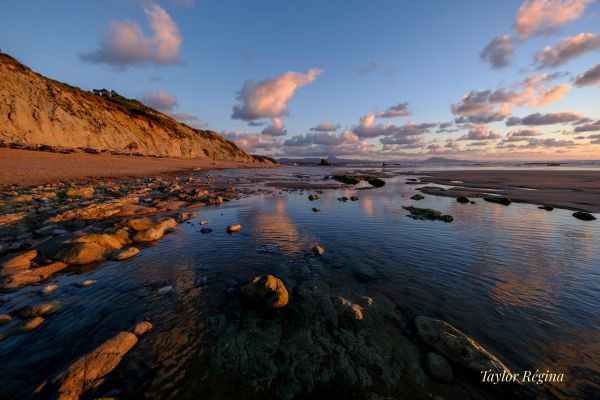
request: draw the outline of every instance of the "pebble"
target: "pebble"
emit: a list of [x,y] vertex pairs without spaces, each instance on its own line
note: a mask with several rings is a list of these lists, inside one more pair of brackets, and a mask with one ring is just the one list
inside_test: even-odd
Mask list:
[[240,230],[241,230],[241,225],[237,224],[238,225],[229,225],[227,228],[227,232],[232,233],[232,232],[236,232]]
[[58,289],[58,285],[54,284],[50,284],[45,286],[39,290],[39,294],[43,296],[47,296],[51,294]]
[[321,246],[319,245],[315,245],[312,249],[312,250],[314,254],[320,256],[324,254],[325,253],[325,249]]
[[163,287],[158,290],[158,294],[163,295],[168,293],[172,291],[173,287],[174,286],[166,286],[164,287]]
[[85,287],[90,286],[96,283],[98,281],[94,280],[85,280],[85,281],[77,283],[75,283],[75,285],[81,287]]

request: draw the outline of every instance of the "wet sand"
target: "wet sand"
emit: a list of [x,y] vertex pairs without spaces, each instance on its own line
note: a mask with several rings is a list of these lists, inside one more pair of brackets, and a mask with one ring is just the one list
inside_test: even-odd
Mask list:
[[508,197],[515,201],[597,213],[600,212],[600,171],[592,170],[465,170],[461,171],[441,171],[426,173],[426,177],[421,178],[422,182],[448,185],[453,187],[443,192],[440,188],[432,187],[426,187],[421,189],[423,193],[452,197],[462,196],[471,197],[482,197],[489,193],[495,193]]
[[114,155],[78,153],[67,154],[0,148],[0,188],[15,184],[19,186],[30,186],[60,181],[67,182],[76,182],[85,181],[90,179],[140,177],[154,176],[196,169],[218,169],[229,168],[260,167],[261,165],[242,162],[199,159],[158,158]]

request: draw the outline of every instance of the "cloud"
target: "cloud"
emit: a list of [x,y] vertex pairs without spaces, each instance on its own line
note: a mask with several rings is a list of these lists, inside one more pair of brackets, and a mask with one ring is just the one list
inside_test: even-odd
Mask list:
[[562,39],[554,48],[548,46],[534,56],[534,64],[540,69],[559,66],[566,63],[572,59],[582,55],[586,53],[600,49],[600,35],[591,33],[580,33],[580,34]]
[[183,112],[176,112],[168,114],[171,116],[171,117],[181,122],[195,122],[199,120],[196,116]]
[[276,136],[284,136],[288,133],[286,129],[285,131],[284,124],[281,118],[278,117],[272,118],[271,123],[261,131],[263,135]]
[[392,118],[397,117],[408,116],[412,114],[412,112],[409,108],[409,102],[404,102],[390,107],[384,111],[375,113],[375,116],[379,118]]
[[506,142],[512,142],[528,140],[528,138],[541,135],[541,133],[535,129],[522,129],[520,130],[508,132],[505,139],[503,140]]
[[513,117],[506,120],[506,126],[527,125],[533,126],[534,125],[548,125],[571,122],[586,118],[583,114],[571,111],[567,111],[565,112],[550,112],[545,114],[537,113],[531,114],[523,118]]
[[255,134],[244,132],[236,132],[224,131],[220,134],[226,139],[232,141],[241,148],[246,151],[251,153],[260,150],[274,150],[280,148],[282,145],[282,141],[276,138],[259,134]]
[[254,59],[254,55],[250,50],[246,49],[245,49],[240,52],[240,56],[243,60],[248,61],[250,61]]
[[340,128],[340,124],[335,123],[333,124],[327,121],[324,121],[320,123],[316,126],[309,129],[312,131],[321,132],[330,132],[338,130]]
[[461,136],[458,140],[478,141],[483,140],[494,140],[500,138],[500,134],[493,130],[487,128],[485,125],[471,124],[467,135]]
[[368,114],[360,119],[359,125],[355,126],[352,130],[356,135],[362,138],[372,138],[380,136],[392,136],[399,140],[398,137],[403,136],[412,136],[425,134],[430,129],[436,127],[437,123],[424,123],[418,124],[414,122],[410,122],[400,126],[392,124],[374,124],[375,114]]
[[583,124],[584,125],[577,126],[574,130],[574,132],[578,133],[583,132],[591,132],[600,131],[600,119],[595,121]]
[[249,121],[247,124],[252,127],[262,126],[266,125],[266,122],[264,121]]
[[306,74],[290,71],[283,74],[277,77],[257,82],[253,80],[247,80],[238,93],[237,98],[240,104],[233,107],[233,112],[231,116],[234,119],[240,119],[249,121],[264,118],[278,118],[289,114],[287,101],[292,98],[296,90],[315,81],[322,71],[318,69],[310,69]]
[[510,63],[513,52],[512,39],[511,35],[504,35],[494,38],[480,53],[480,57],[484,62],[488,62],[492,68],[499,69],[508,66]]
[[532,0],[523,2],[518,11],[513,27],[517,32],[519,39],[524,40],[534,35],[546,35],[554,31],[570,22],[579,18],[583,13],[585,9],[593,0]]
[[379,61],[375,59],[368,61],[370,62],[363,66],[360,66],[357,70],[357,74],[362,75],[372,73],[376,71],[378,69],[379,65]]
[[563,84],[548,88],[544,85],[548,82],[562,76],[562,74],[542,74],[529,77],[515,83],[509,88],[500,87],[494,90],[473,90],[465,94],[458,103],[451,104],[451,112],[459,117],[454,119],[456,123],[488,123],[502,120],[510,116],[513,108],[518,107],[525,107],[534,108],[550,104],[558,101],[571,90],[571,85]]
[[300,135],[294,136],[284,142],[284,146],[292,146],[321,145],[326,145],[331,146],[336,145],[356,143],[360,141],[358,137],[353,133],[348,131],[337,134],[331,133],[308,133],[304,135]]
[[85,62],[104,63],[119,67],[123,67],[131,65],[156,64],[160,65],[175,64],[179,63],[179,52],[182,40],[178,27],[167,12],[155,3],[150,3],[143,8],[152,31],[152,36],[146,36],[137,22],[129,20],[121,21],[111,20],[109,30],[101,40],[99,48],[92,52],[79,55]]
[[487,141],[475,141],[477,142],[472,142],[467,145],[467,146],[474,147],[479,147],[486,146],[490,143]]
[[155,93],[148,91],[144,92],[139,98],[141,102],[150,107],[162,112],[168,112],[172,111],[178,107],[177,96],[171,95],[163,91],[159,90]]
[[575,85],[580,87],[585,86],[600,84],[600,64],[587,70],[575,79]]

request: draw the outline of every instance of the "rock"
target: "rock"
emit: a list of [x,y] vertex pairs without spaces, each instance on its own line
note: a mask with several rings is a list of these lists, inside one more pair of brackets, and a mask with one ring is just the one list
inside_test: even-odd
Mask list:
[[200,225],[205,225],[209,223],[208,221],[200,221]]
[[466,204],[470,202],[471,201],[467,198],[463,196],[460,196],[456,198],[456,201],[459,203]]
[[163,295],[168,293],[172,291],[173,290],[173,286],[166,286],[164,287],[163,287],[158,290],[158,294]]
[[124,355],[137,343],[138,339],[136,335],[130,332],[121,332],[103,343],[95,349],[78,359],[52,380],[52,383],[58,393],[58,399],[78,399],[80,395],[87,390],[96,386],[98,380],[106,375],[114,369],[121,361]]
[[116,251],[112,253],[111,258],[116,261],[119,261],[127,259],[132,257],[138,254],[140,251],[138,248],[134,247],[131,247]]
[[90,286],[96,283],[98,281],[94,280],[86,280],[84,281],[79,283],[75,283],[76,286],[81,287],[81,288]]
[[7,324],[12,321],[12,317],[8,314],[0,314],[0,326]]
[[284,307],[288,304],[289,296],[286,287],[280,279],[272,275],[265,275],[252,278],[252,282],[248,284],[241,289],[242,298],[249,303],[258,303],[269,309],[275,309]]
[[10,202],[16,203],[27,202],[33,201],[33,197],[32,195],[28,195],[24,194],[22,195],[16,196],[8,200]]
[[132,237],[133,242],[147,242],[157,240],[162,238],[167,230],[175,228],[177,226],[177,222],[172,218],[170,218],[156,224],[152,227],[148,229],[139,232]]
[[147,217],[139,217],[137,218],[127,218],[120,221],[119,224],[121,226],[130,228],[136,231],[143,231],[150,228],[154,226],[155,224],[153,220]]
[[153,326],[150,322],[146,321],[141,321],[143,322],[138,322],[133,329],[133,333],[138,337],[144,334],[149,331],[153,328]]
[[356,196],[351,196],[350,199],[352,201],[357,201],[360,199]]
[[98,220],[110,217],[120,213],[123,206],[130,203],[134,203],[138,202],[138,197],[126,197],[120,199],[110,200],[105,202],[92,204],[83,208],[77,208],[69,210],[51,217],[48,221],[51,222],[57,222],[75,220]]
[[56,312],[63,308],[63,304],[58,301],[53,301],[51,302],[35,304],[23,307],[15,311],[15,313],[19,318],[23,319],[27,319],[51,314]]
[[419,337],[424,343],[434,348],[440,353],[455,363],[467,368],[479,374],[480,371],[491,370],[497,373],[505,372],[510,374],[510,370],[498,359],[487,351],[475,341],[444,321],[424,316],[419,316],[415,318],[415,324],[417,328]]
[[541,206],[537,208],[542,209],[548,211],[553,211],[554,207],[546,205],[543,206]]
[[425,197],[419,194],[416,194],[411,197],[412,200],[423,200]]
[[319,195],[317,194],[312,194],[308,196],[308,198],[310,201],[314,201],[319,199]]
[[241,229],[241,225],[229,225],[227,228],[227,232],[229,232],[230,233],[239,231]]
[[339,304],[343,307],[344,311],[342,313],[341,317],[347,320],[352,321],[361,321],[364,317],[363,312],[363,308],[358,304],[352,302],[346,298],[340,297],[337,302]]
[[2,268],[29,268],[31,262],[37,255],[37,251],[34,249],[32,249],[13,257],[8,259],[2,263]]
[[6,331],[0,332],[0,342],[9,336],[16,334],[25,333],[31,331],[35,329],[44,322],[44,318],[40,317],[35,317],[30,319],[16,323]]
[[185,212],[177,215],[176,220],[177,222],[181,224],[182,223],[190,220],[196,217],[195,213]]
[[379,178],[368,179],[367,181],[369,184],[376,188],[382,187],[385,185],[385,181]]
[[375,269],[367,265],[363,264],[358,264],[360,265],[356,265],[351,269],[354,275],[359,281],[366,282],[379,279],[379,275]]
[[75,187],[68,189],[64,194],[68,197],[85,197],[92,196],[94,193],[94,189],[91,185],[87,187],[75,188]]
[[453,379],[453,371],[450,365],[446,359],[442,356],[433,352],[427,354],[425,361],[425,364],[430,375],[436,380],[445,383],[451,383]]
[[318,212],[321,210],[315,207],[313,207],[312,210],[314,212]]
[[106,234],[89,234],[73,239],[69,242],[76,243],[94,243],[106,249],[114,250],[122,248],[123,244],[123,239],[116,235]]
[[499,204],[506,206],[510,205],[512,201],[508,198],[499,196],[488,196],[484,197],[484,199],[485,201]]
[[596,220],[596,219],[592,214],[585,212],[579,211],[572,214],[575,218],[585,221],[589,221]]
[[57,290],[59,286],[55,284],[50,284],[45,286],[39,290],[39,294],[42,296],[47,296],[51,294]]
[[453,222],[453,217],[449,215],[445,215],[439,211],[427,208],[419,208],[411,206],[403,206],[403,208],[410,212],[409,217],[419,220],[440,220],[446,222]]
[[201,228],[200,231],[203,234],[207,234],[212,232],[214,230],[210,228]]
[[82,243],[77,242],[73,243],[66,243],[51,257],[54,259],[70,265],[81,265],[105,260],[107,255],[107,250],[103,247],[94,243]]
[[315,255],[320,256],[324,254],[325,253],[325,249],[321,246],[317,244],[312,249],[312,251]]
[[[57,272],[68,267],[67,264],[60,262],[55,262],[46,266],[26,269],[13,269],[10,271],[3,270],[2,285],[5,289],[15,289],[21,286],[40,282],[48,278]],[[4,272],[11,272],[5,276]]]
[[332,179],[345,184],[350,184],[355,185],[359,183],[362,179],[356,176],[350,175],[337,175],[332,177]]

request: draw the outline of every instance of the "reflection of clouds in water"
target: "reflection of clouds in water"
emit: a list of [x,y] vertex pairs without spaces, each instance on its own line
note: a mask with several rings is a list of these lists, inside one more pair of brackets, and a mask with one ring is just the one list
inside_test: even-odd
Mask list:
[[274,244],[284,251],[295,252],[303,248],[301,240],[301,236],[298,232],[295,225],[291,222],[287,214],[287,203],[285,198],[267,198],[264,203],[258,203],[252,207],[251,212],[248,217],[248,222],[254,229],[254,234],[258,237],[259,241],[263,241],[270,245]]
[[365,196],[367,197],[360,197],[359,200],[359,204],[365,214],[370,215],[374,214],[373,213],[373,202],[371,197],[369,196]]

